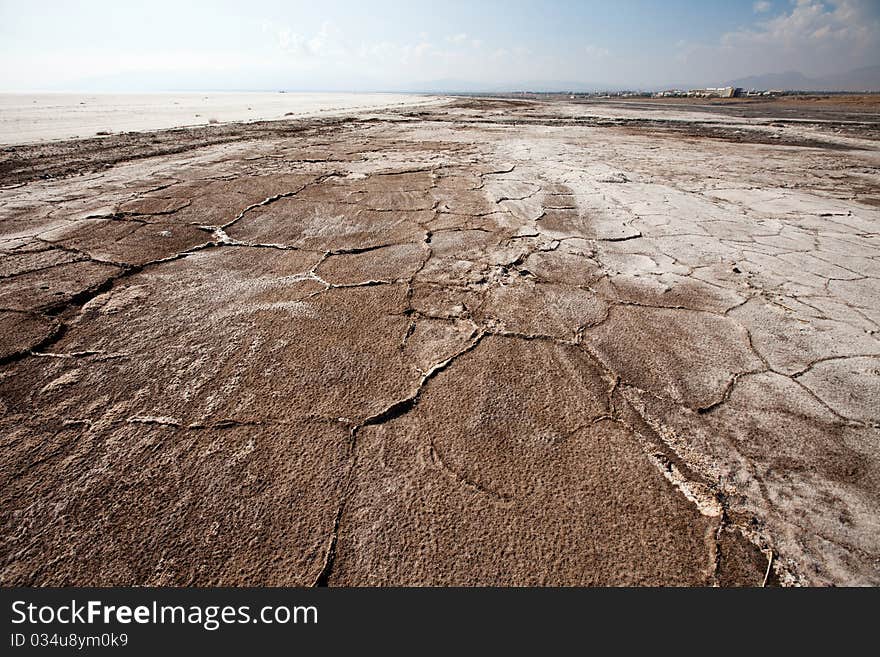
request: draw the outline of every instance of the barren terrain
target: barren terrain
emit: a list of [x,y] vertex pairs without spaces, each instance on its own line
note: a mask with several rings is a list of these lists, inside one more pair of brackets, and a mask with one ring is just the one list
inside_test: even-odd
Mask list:
[[842,116],[778,113],[771,102],[756,115],[669,104],[546,102],[460,98],[432,107],[387,109],[364,116],[227,125],[5,148],[0,154],[0,585],[645,585],[880,584],[880,146],[877,115],[853,102]]
[[158,93],[148,94],[0,93],[0,144],[20,144],[51,140],[82,138],[132,131],[142,132],[189,126],[204,126],[238,121],[273,120],[358,113],[393,107],[428,105],[436,103],[439,99],[420,95],[369,93],[309,93],[263,92],[249,93],[235,92],[191,93]]

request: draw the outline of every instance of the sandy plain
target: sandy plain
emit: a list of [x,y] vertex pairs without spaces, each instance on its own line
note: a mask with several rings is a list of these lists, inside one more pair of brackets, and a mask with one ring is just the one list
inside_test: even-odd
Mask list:
[[438,101],[436,97],[401,94],[377,93],[306,93],[256,92],[252,93],[220,92],[192,93],[109,94],[43,93],[39,94],[11,93],[0,94],[0,144],[17,144],[51,140],[105,136],[118,132],[154,130],[240,121],[273,120],[366,111],[391,106],[407,106],[432,104]]
[[880,583],[880,152],[876,117],[784,116],[771,103],[743,116],[710,108],[459,98],[424,108],[392,108],[356,116],[226,125],[7,147],[0,154],[0,500],[0,583],[7,585],[532,585],[831,585]]

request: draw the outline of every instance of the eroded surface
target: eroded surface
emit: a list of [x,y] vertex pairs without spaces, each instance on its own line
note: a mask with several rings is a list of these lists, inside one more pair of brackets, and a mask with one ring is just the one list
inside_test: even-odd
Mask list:
[[358,120],[229,127],[218,141],[193,130],[147,136],[120,136],[97,152],[91,143],[15,148],[1,161],[7,186],[0,191],[0,406],[3,584],[316,585],[429,584],[880,584],[880,318],[877,141],[815,121],[777,126],[768,120],[651,108],[459,100],[421,111],[401,110]]

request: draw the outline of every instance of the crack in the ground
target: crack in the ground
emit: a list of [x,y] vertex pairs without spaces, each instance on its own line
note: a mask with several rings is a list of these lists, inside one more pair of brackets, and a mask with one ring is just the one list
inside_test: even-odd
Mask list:
[[[755,343],[748,319],[730,313],[744,306],[752,299],[765,299],[807,325],[810,320],[799,317],[795,301],[814,308],[824,318],[822,303],[810,295],[829,299],[834,297],[831,281],[862,282],[874,278],[857,270],[866,269],[874,263],[859,259],[841,263],[840,257],[821,257],[820,228],[797,226],[801,243],[784,231],[800,216],[795,212],[763,213],[749,208],[748,202],[724,202],[728,217],[732,211],[762,227],[760,233],[735,238],[716,237],[730,231],[725,226],[729,219],[708,217],[699,226],[659,234],[670,242],[654,241],[658,234],[651,229],[660,224],[637,215],[631,222],[622,222],[624,230],[635,231],[618,237],[598,237],[573,234],[560,237],[546,230],[547,209],[577,211],[577,203],[563,198],[573,196],[559,192],[561,185],[532,173],[537,157],[548,157],[547,153],[515,151],[515,146],[472,147],[446,159],[442,164],[398,167],[388,171],[357,173],[371,158],[363,154],[357,167],[351,166],[352,181],[409,173],[431,173],[431,184],[421,185],[403,180],[393,191],[434,194],[431,206],[405,198],[406,210],[383,207],[366,192],[342,199],[341,195],[350,190],[345,183],[331,202],[379,213],[432,211],[432,220],[406,220],[424,230],[421,239],[383,238],[382,244],[352,245],[333,249],[297,247],[295,239],[292,244],[236,240],[226,232],[252,213],[279,200],[294,197],[309,187],[334,177],[344,181],[346,174],[344,160],[331,158],[288,158],[288,163],[341,163],[338,170],[318,175],[297,188],[264,197],[262,201],[248,205],[226,223],[197,225],[213,238],[163,258],[136,265],[93,256],[86,250],[43,238],[43,232],[34,236],[33,241],[73,255],[77,260],[109,265],[120,270],[106,279],[59,303],[34,314],[58,320],[47,338],[3,360],[2,365],[25,357],[83,361],[128,357],[127,353],[105,353],[102,349],[54,352],[49,349],[62,338],[71,323],[64,314],[113,289],[123,279],[158,265],[178,260],[210,248],[254,248],[314,253],[318,261],[309,270],[285,278],[285,283],[313,281],[323,288],[304,296],[308,300],[335,289],[368,288],[385,285],[407,285],[404,315],[408,318],[398,347],[404,351],[423,319],[471,323],[474,331],[467,337],[467,345],[420,374],[411,393],[356,422],[343,418],[334,419],[349,428],[348,471],[341,478],[342,495],[313,585],[327,587],[332,579],[343,522],[358,473],[359,436],[365,429],[392,422],[416,410],[427,385],[461,357],[477,348],[486,336],[536,343],[536,340],[579,349],[601,368],[609,384],[606,394],[608,412],[578,427],[570,435],[601,422],[619,423],[640,441],[644,454],[674,489],[707,518],[717,519],[707,535],[707,582],[718,583],[721,559],[720,543],[724,531],[738,531],[770,555],[763,583],[766,584],[772,572],[785,573],[784,559],[770,541],[771,532],[746,528],[738,519],[730,519],[722,485],[705,482],[705,470],[690,462],[664,433],[669,430],[631,399],[633,390],[699,415],[711,415],[727,404],[742,379],[772,372],[792,381],[841,421],[840,424],[851,427],[873,426],[871,423],[848,420],[799,379],[820,363],[855,358],[880,358],[876,353],[817,356],[795,372],[786,374],[770,367],[771,350],[764,355]],[[709,401],[696,408],[689,408],[658,389],[643,390],[627,380],[627,372],[611,368],[584,340],[585,331],[606,322],[615,308],[649,308],[669,311],[695,311],[723,319],[741,330],[747,347],[763,366],[725,374]],[[487,302],[490,292],[520,282],[551,284],[567,290],[580,290],[605,303],[600,319],[571,328],[571,339],[543,332],[543,324],[533,331],[508,330]],[[365,274],[363,281],[332,283],[332,276],[318,270],[331,258],[375,254],[377,261],[382,258],[378,250],[395,246],[420,245],[422,254],[412,274],[386,274],[384,269],[373,275]],[[784,286],[789,282],[753,276],[750,272],[737,279],[730,275],[769,258],[780,261],[780,269],[802,261],[800,256],[783,260],[782,255],[811,254],[829,267],[816,265],[816,280],[824,278],[824,284],[812,283],[806,294],[802,289],[794,292]],[[596,279],[559,282],[528,270],[525,263],[533,254],[562,252],[568,256],[575,252],[596,263],[601,273]],[[626,290],[614,280],[617,270],[607,264],[609,255],[621,257],[647,256],[654,287],[639,301],[623,298]],[[540,216],[536,210],[512,212],[507,206],[490,212],[444,212],[444,194],[452,198],[457,184],[470,190],[483,190],[487,203],[511,205],[543,195]],[[166,427],[168,430],[205,429],[207,430],[273,424],[267,420],[221,419],[187,424],[184,419],[162,415],[137,414],[119,422]],[[429,462],[466,488],[490,497],[496,504],[513,504],[512,496],[489,489],[454,470],[439,451],[432,437],[427,444]],[[695,280],[720,291],[737,294],[731,299],[716,294],[721,300],[710,309],[698,294],[696,300],[668,297],[671,303],[664,304],[656,290],[660,286],[664,295],[683,281]],[[588,174],[577,171],[578,164],[558,164],[551,175],[567,184],[582,184],[604,204],[620,205],[611,192],[592,184],[600,179],[594,171]],[[731,250],[736,254],[710,263],[689,256],[668,245],[674,238],[690,243],[691,240],[714,240],[713,245]],[[462,241],[500,233],[498,241],[475,252],[451,255],[443,252],[443,243],[458,239],[455,233],[463,233]],[[461,298],[451,310],[416,306],[417,285]],[[686,191],[694,200],[707,201],[706,185],[692,192],[687,187],[696,187],[695,180],[666,187],[664,213],[671,214],[674,192]],[[117,212],[112,214],[95,214],[88,217],[135,224],[146,224],[136,217],[174,215],[181,208],[153,213]],[[499,168],[478,163],[492,152],[516,152],[515,163]],[[805,214],[830,220],[854,215],[851,211],[814,211]],[[536,118],[536,121],[520,120],[529,130],[542,125],[566,125],[559,121]],[[639,123],[589,120],[585,124],[625,126]],[[36,268],[21,273],[50,271],[65,262]],[[864,233],[856,216],[850,222],[851,230]],[[496,181],[490,177],[512,173],[517,168],[517,176]],[[464,264],[468,269],[466,274],[456,274],[454,267]],[[778,193],[775,202],[786,203],[787,193]],[[254,167],[273,167],[273,163],[261,160]],[[717,265],[727,268],[722,276],[713,272]],[[620,174],[625,179],[645,180],[632,174]],[[466,182],[450,184],[448,179],[457,176]],[[843,230],[844,222],[834,223],[834,230]],[[69,421],[86,424],[92,421],[84,418]],[[859,305],[844,304],[855,313]],[[20,274],[0,275],[2,281]],[[865,321],[877,325],[864,311]],[[645,238],[637,244],[617,245]],[[722,201],[714,201],[715,208],[722,208]],[[503,191],[490,196],[491,188]],[[143,200],[139,194],[128,200]],[[444,180],[444,187],[438,187],[439,178]],[[518,190],[535,188],[519,195]],[[608,183],[625,182],[616,178]],[[504,124],[503,118],[492,123]],[[465,226],[442,226],[459,223]],[[434,238],[445,234],[447,239]]]

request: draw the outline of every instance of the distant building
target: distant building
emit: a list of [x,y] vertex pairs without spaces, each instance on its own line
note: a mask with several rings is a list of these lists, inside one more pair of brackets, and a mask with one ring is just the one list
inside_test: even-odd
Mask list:
[[693,89],[688,92],[687,96],[703,97],[733,98],[737,88],[728,86],[729,87],[711,87],[699,89]]
[[722,98],[732,98],[742,93],[742,89],[730,87],[711,87],[707,88],[693,89],[686,91],[677,89],[673,89],[656,92],[653,97],[704,97],[709,98],[713,97]]

